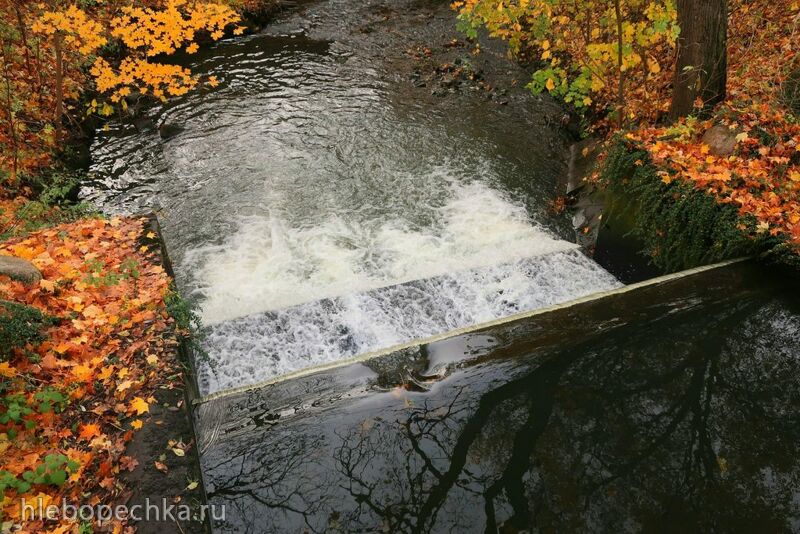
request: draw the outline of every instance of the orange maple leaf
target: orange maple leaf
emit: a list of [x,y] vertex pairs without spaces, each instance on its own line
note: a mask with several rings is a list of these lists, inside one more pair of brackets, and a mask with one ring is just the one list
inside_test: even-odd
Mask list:
[[91,441],[91,439],[100,435],[101,431],[99,425],[94,423],[87,424],[81,425],[79,432],[79,437],[87,441]]

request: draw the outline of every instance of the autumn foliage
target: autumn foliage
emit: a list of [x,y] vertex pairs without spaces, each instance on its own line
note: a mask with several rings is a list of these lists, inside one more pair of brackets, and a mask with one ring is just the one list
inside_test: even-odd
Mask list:
[[[596,134],[609,136],[621,126],[629,141],[637,142],[648,151],[664,182],[682,180],[715,197],[719,203],[736,205],[742,217],[754,217],[759,231],[779,238],[800,250],[800,118],[795,95],[794,110],[786,98],[792,76],[800,80],[800,3],[795,0],[731,0],[728,24],[728,99],[708,113],[704,102],[696,102],[697,115],[670,125],[667,119],[675,76],[676,39],[679,34],[674,0],[617,0],[608,2],[593,0],[457,0],[453,5],[469,32],[483,26],[491,35],[508,41],[511,54],[536,64],[529,87],[535,92],[548,92],[580,110],[591,109]],[[736,142],[734,153],[716,154],[703,140],[703,134],[714,125],[728,128]]]
[[[3,65],[0,84],[0,183],[13,184],[19,175],[34,173],[52,161],[52,155],[63,149],[62,124],[65,120],[76,130],[87,112],[109,116],[117,109],[125,113],[128,106],[127,98],[153,97],[162,99],[183,94],[195,87],[199,80],[186,68],[165,61],[166,57],[180,50],[190,54],[196,52],[201,39],[218,40],[229,27],[233,33],[241,33],[244,29],[235,25],[240,17],[228,2],[173,0],[110,1],[79,4],[50,0],[38,4],[16,0],[0,0],[0,31]],[[94,92],[99,93],[100,99],[87,97]]]
[[[118,479],[121,472],[135,468],[138,462],[125,454],[125,446],[147,418],[155,387],[174,387],[165,377],[179,373],[174,356],[175,345],[174,326],[163,301],[170,283],[152,247],[141,243],[148,240],[142,219],[89,219],[44,230],[0,245],[0,254],[10,254],[30,260],[41,270],[44,279],[33,288],[0,276],[0,299],[34,307],[53,320],[43,333],[45,341],[16,348],[7,360],[0,358],[0,522],[22,525],[25,531],[70,532],[78,525],[20,516],[20,499],[60,504],[62,498],[80,504],[118,504],[125,498],[125,489]],[[5,200],[0,207],[5,214],[12,213],[17,203]],[[119,532],[124,525],[107,525],[103,530]]]
[[[660,167],[662,180],[683,180],[712,195],[721,203],[735,205],[742,215],[755,217],[759,231],[785,239],[800,252],[800,121],[784,98],[784,88],[792,72],[800,67],[798,62],[800,21],[800,4],[763,1],[749,2],[736,2],[730,18],[728,99],[716,109],[712,117],[705,120],[689,119],[672,126],[643,124],[628,135],[631,139],[642,142],[651,154],[654,163]],[[727,127],[737,143],[732,154],[714,155],[702,140],[702,134],[715,124]]]

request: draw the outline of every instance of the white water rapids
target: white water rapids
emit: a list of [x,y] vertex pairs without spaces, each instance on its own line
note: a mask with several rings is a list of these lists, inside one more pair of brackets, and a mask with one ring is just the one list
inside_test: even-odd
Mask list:
[[202,365],[201,386],[206,393],[254,383],[297,370],[561,302],[619,285],[615,279],[570,243],[556,238],[531,222],[525,210],[484,185],[475,183],[453,189],[451,199],[438,210],[435,228],[411,230],[403,221],[383,221],[371,228],[334,219],[309,229],[289,229],[283,221],[266,218],[248,218],[224,244],[193,249],[187,256],[188,267],[197,275],[204,324],[208,326],[205,342],[211,365]]

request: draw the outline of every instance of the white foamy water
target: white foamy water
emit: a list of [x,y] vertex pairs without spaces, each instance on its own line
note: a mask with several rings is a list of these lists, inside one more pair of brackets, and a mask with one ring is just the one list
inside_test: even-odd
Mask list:
[[568,250],[576,245],[556,239],[531,222],[524,208],[503,198],[499,192],[481,183],[450,185],[449,199],[442,207],[432,209],[435,225],[416,228],[403,219],[361,222],[340,217],[329,218],[310,228],[293,228],[277,217],[252,217],[243,220],[238,231],[221,245],[198,248],[187,253],[185,271],[193,271],[198,294],[202,299],[202,317],[204,324],[209,325],[260,312],[284,308],[305,302],[334,297],[468,269],[505,263],[514,259]]
[[252,315],[208,327],[204,343],[211,359],[213,370],[207,365],[202,366],[200,380],[204,394],[250,384],[311,366],[341,359],[519,313],[567,301],[600,290],[620,286],[617,280],[578,250],[567,250],[530,258],[524,258],[488,267],[482,267],[336,298],[314,301],[285,309]]

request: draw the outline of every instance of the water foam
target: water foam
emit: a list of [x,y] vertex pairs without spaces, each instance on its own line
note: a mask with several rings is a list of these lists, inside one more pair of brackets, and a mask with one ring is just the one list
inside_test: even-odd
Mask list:
[[507,316],[567,301],[603,289],[611,289],[620,285],[615,278],[578,250],[567,250],[405,283],[350,295],[310,302],[285,309],[258,314],[220,323],[207,328],[204,344],[212,363],[201,366],[200,383],[204,394],[255,383],[310,366],[337,360]]
[[576,246],[556,238],[531,222],[525,208],[503,197],[501,193],[478,181],[468,184],[449,184],[443,194],[447,199],[440,207],[423,207],[432,211],[429,225],[414,224],[407,217],[380,221],[333,216],[310,227],[292,227],[279,214],[242,218],[236,233],[220,245],[206,246],[189,251],[186,255],[183,272],[193,272],[195,292],[202,302],[202,317],[204,324],[211,325],[248,315],[284,308],[311,301],[339,296],[441,275],[456,271],[505,263],[515,259],[568,250]]

